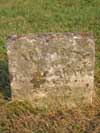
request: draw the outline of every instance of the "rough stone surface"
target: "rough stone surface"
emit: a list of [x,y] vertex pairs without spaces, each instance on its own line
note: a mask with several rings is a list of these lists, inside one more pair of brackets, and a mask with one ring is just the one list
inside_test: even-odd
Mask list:
[[26,99],[30,101],[34,104],[41,103],[50,105],[49,104],[51,103],[55,105],[57,104],[55,103],[60,103],[60,105],[68,105],[68,106],[80,104],[85,102],[86,103],[91,103],[94,92],[94,72],[95,50],[95,44],[92,35],[88,34],[74,33],[49,33],[47,34],[35,34],[27,36],[15,36],[15,35],[9,38],[8,37],[7,48],[8,59],[9,65],[9,69],[11,82],[12,98],[21,100]]

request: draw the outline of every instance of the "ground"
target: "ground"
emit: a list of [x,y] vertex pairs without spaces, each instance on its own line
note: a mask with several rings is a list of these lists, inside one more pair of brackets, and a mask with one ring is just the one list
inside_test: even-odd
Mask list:
[[[68,133],[100,133],[100,1],[98,0],[0,0],[0,88],[1,92],[0,99],[0,133]],[[77,109],[69,110],[67,108],[56,110],[50,110],[46,108],[39,109],[35,109],[27,102],[8,102],[10,93],[9,86],[9,80],[8,71],[7,60],[5,44],[6,44],[6,38],[12,35],[16,34],[20,35],[23,34],[27,34],[35,32],[41,33],[39,32],[66,32],[68,31],[75,32],[80,32],[84,35],[87,32],[92,32],[94,36],[96,45],[96,55],[95,78],[95,84],[96,96],[93,101],[93,104],[87,107],[82,107]],[[3,98],[4,96],[6,99],[5,101]]]

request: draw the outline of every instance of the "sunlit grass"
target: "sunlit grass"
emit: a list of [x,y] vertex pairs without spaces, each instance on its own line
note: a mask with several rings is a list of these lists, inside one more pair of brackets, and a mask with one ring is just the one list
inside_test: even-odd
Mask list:
[[[15,34],[27,34],[41,32],[92,32],[94,36],[96,44],[96,57],[95,78],[95,82],[98,96],[100,97],[100,0],[0,0],[0,88],[4,95],[3,89],[7,90],[9,88],[8,83],[8,77],[6,49],[5,45],[7,36]],[[57,112],[53,111],[49,112],[47,108],[43,108],[34,110],[34,109],[30,104],[26,103],[19,102],[9,103],[3,100],[3,97],[0,92],[0,106],[0,133],[23,133],[21,132],[30,133],[68,133],[73,132],[73,133],[77,132],[82,133],[90,130],[90,132],[94,131],[100,131],[99,128],[100,126],[98,118],[100,115],[100,107],[99,102],[96,101],[93,108],[88,108],[82,112],[79,110],[75,111],[75,110],[67,112],[66,109]],[[93,124],[97,124],[97,129],[96,127],[93,131],[91,123]]]

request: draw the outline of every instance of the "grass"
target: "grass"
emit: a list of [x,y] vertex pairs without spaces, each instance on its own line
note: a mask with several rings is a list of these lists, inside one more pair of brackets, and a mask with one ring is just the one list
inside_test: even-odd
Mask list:
[[7,37],[13,34],[18,34],[18,35],[31,33],[35,32],[66,32],[68,31],[75,32],[75,31],[84,33],[85,32],[92,32],[95,38],[96,46],[96,57],[95,78],[95,82],[96,90],[98,98],[100,97],[100,1],[98,0],[0,0],[0,88],[2,95],[4,96],[0,95],[0,106],[1,104],[0,111],[0,133],[65,133],[69,132],[76,133],[99,133],[100,129],[100,120],[99,122],[100,114],[100,101],[96,100],[93,105],[93,107],[88,107],[87,109],[83,109],[83,112],[79,109],[72,111],[65,110],[67,109],[54,112],[42,111],[38,109],[34,109],[29,103],[20,103],[22,102],[9,103],[1,98],[4,97],[10,93],[9,84],[9,80],[7,64],[7,59],[5,46]]
[[93,105],[94,106],[88,106],[81,108],[83,109],[78,108],[73,110],[68,110],[66,107],[62,110],[54,110],[42,111],[38,108],[34,108],[30,103],[23,101],[25,102],[21,102],[15,101],[16,102],[11,102],[8,104],[2,105],[0,109],[0,119],[1,117],[0,124],[0,133],[99,133],[100,129],[100,107],[100,100],[96,100]]

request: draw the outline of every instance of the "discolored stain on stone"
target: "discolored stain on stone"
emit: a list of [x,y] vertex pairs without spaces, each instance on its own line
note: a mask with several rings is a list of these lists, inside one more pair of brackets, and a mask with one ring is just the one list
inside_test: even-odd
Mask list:
[[92,34],[72,33],[47,33],[43,34],[35,34],[27,36],[13,36],[8,38],[7,45],[7,50],[9,65],[9,70],[13,78],[11,82],[12,94],[13,99],[27,99],[34,103],[34,101],[38,101],[42,98],[43,99],[44,98],[49,102],[50,98],[52,102],[53,102],[55,98],[58,102],[60,98],[64,98],[63,103],[69,105],[69,103],[75,104],[80,103],[91,103],[94,93],[94,75],[95,53],[95,45]]

